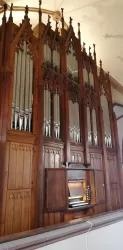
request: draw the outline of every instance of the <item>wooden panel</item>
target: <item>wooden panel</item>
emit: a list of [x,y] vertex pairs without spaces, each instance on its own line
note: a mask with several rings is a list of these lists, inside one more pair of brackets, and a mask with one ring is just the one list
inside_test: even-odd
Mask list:
[[62,150],[63,149],[59,148],[59,144],[57,148],[53,146],[54,147],[50,147],[46,146],[44,148],[44,164],[45,168],[60,168],[62,164]]
[[96,171],[94,171],[95,173],[95,181],[96,197],[96,203],[98,204],[102,204],[106,202],[105,191],[104,175],[103,171],[94,170]]
[[76,162],[84,163],[84,157],[83,152],[77,151],[71,151],[71,162],[75,162],[78,163]]
[[14,189],[27,188],[31,188],[32,176],[32,163],[33,151],[33,147],[32,145],[16,143],[11,142],[10,144],[9,167],[8,185],[8,189]]
[[87,218],[88,221],[88,216],[90,216],[94,215],[95,211],[94,213],[94,208],[90,208],[86,210],[84,210],[82,211],[80,207],[80,211],[76,211],[68,212],[64,214],[64,220],[65,222],[76,219],[81,218]]
[[58,211],[63,210],[67,208],[67,202],[68,196],[67,189],[66,174],[66,170],[64,169],[46,169],[46,209],[50,211]]
[[31,145],[25,145],[24,156],[23,171],[23,188],[31,188],[32,178],[32,164],[33,150],[33,146]]
[[5,226],[5,235],[8,235],[13,233],[13,227],[14,211],[14,199],[12,194],[8,192],[7,195],[7,202],[6,211]]
[[21,220],[21,230],[22,232],[28,230],[30,230],[31,212],[30,210],[31,206],[31,192],[30,190],[26,190],[23,192],[24,194],[22,198],[22,206],[21,215],[22,219]]
[[19,233],[17,232],[25,231],[30,229],[30,214],[31,194],[31,190],[27,189],[25,190],[12,190],[7,192],[7,203],[6,210],[5,229],[5,233],[6,235],[14,233]]
[[59,212],[53,212],[51,213],[44,213],[44,226],[48,226],[56,224],[60,224],[58,223],[62,222],[61,217],[61,213]]
[[108,168],[109,174],[110,186],[111,200],[112,210],[115,210],[120,208],[120,193],[119,182],[118,171],[117,167],[116,156],[114,155],[108,155],[107,160],[108,158]]
[[103,170],[102,167],[103,167],[102,164],[102,155],[100,154],[94,153],[90,153],[90,160],[92,169],[99,170]]
[[106,204],[99,204],[94,207],[95,213],[95,214],[102,213],[106,212]]

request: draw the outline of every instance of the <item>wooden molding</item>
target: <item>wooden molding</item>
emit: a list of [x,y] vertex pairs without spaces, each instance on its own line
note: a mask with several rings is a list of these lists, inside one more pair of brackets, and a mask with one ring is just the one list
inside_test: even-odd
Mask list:
[[[5,243],[7,244],[8,250],[18,250],[16,249],[23,250],[32,250],[51,244],[79,235],[86,233],[87,233],[90,228],[90,224],[86,222],[86,218],[83,222],[83,219],[78,219],[71,221],[71,222],[68,226],[68,223],[64,223],[60,225],[51,227],[49,227],[46,229],[39,229],[33,230],[29,232],[22,233],[1,238],[0,241],[1,247],[5,247]],[[123,211],[121,210],[118,211],[102,214],[98,216],[94,216],[88,219],[92,224],[93,225],[91,231],[116,223],[123,221]]]

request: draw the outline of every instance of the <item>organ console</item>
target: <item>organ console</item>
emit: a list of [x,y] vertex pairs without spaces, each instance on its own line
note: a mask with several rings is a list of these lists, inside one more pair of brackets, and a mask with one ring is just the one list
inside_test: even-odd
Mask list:
[[[86,169],[83,165],[82,168],[71,168],[67,169],[68,190],[68,208],[71,209],[81,207],[82,209],[86,209],[90,207],[94,206],[94,193],[92,194],[91,187],[92,184],[91,183],[90,174],[94,179],[94,173],[92,169],[90,168]],[[76,164],[74,165],[71,166],[76,166]],[[92,195],[92,199],[91,198],[91,193]],[[95,189],[95,187],[92,188]],[[78,163],[77,166],[79,165]],[[92,183],[94,183],[93,181]]]
[[[80,164],[69,164],[68,168],[52,169],[46,169],[46,210],[49,211],[53,211],[57,210],[57,208],[61,194],[65,198],[61,199],[64,204],[63,199],[64,199],[66,205],[62,208],[62,210],[67,211],[72,211],[76,209],[88,209],[92,207],[96,204],[96,199],[95,192],[96,194],[95,181],[95,175],[94,170],[90,167],[86,168],[84,165]],[[60,171],[61,171],[61,175],[60,176]],[[58,177],[58,173],[59,175],[60,177]],[[57,193],[56,191],[57,188]],[[52,201],[53,198],[53,203]]]

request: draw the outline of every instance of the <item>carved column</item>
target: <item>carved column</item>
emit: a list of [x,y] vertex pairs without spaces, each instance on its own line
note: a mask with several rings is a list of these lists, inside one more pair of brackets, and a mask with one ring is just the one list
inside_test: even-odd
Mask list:
[[[3,72],[1,68],[0,77],[0,175],[1,179],[0,184],[0,224],[2,224],[4,223],[4,217],[3,215],[5,211],[4,210],[4,188],[5,170],[5,165],[6,151],[7,135],[9,111],[9,100],[11,81],[11,72],[9,72],[4,69],[3,68]],[[1,226],[3,225],[0,225]]]
[[106,197],[107,205],[106,203],[107,209],[107,211],[111,211],[112,209],[111,203],[110,188],[109,170],[108,168],[107,155],[106,148],[104,140],[104,128],[103,113],[102,109],[100,107],[100,112],[99,110],[100,116],[100,128],[101,128],[100,132],[101,136],[102,146],[103,153],[102,158],[104,173],[105,183]]
[[[84,147],[84,163],[85,165],[89,165],[90,163],[89,147],[88,142],[88,134],[87,117],[87,108],[85,104],[84,105],[84,101],[82,97],[81,109],[80,107],[81,113],[80,117],[81,117],[80,123],[81,131],[81,139],[83,143]],[[83,90],[82,86],[84,85],[83,74],[83,68],[82,57],[80,57],[79,64],[79,82],[81,86],[81,96],[83,96]]]
[[35,117],[35,119],[37,118],[37,142],[38,150],[37,155],[38,155],[37,159],[38,175],[37,180],[38,178],[37,189],[37,226],[39,227],[43,226],[44,214],[44,173],[43,154],[43,143],[44,125],[44,88],[43,83],[41,80],[43,76],[42,77],[42,72],[43,54],[43,42],[41,36],[42,36],[41,31],[41,24],[39,24],[39,52],[38,69],[38,76],[36,92],[37,98],[36,96],[37,102],[37,117]]
[[[66,87],[65,90],[64,94],[61,98],[61,127],[63,127],[63,129],[62,133],[64,142],[65,143],[64,148],[64,161],[66,162],[70,162],[70,143],[69,126],[69,98],[68,93]],[[65,75],[67,72],[66,57],[65,50],[62,51],[61,60],[61,73]]]

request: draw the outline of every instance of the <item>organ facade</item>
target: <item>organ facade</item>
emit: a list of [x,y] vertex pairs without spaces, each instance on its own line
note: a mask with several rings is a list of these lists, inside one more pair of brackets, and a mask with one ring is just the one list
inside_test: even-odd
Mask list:
[[39,14],[38,33],[34,35],[28,15],[29,9],[26,5],[24,18],[19,27],[14,23],[12,15],[13,6],[11,6],[9,18],[6,17],[7,7],[8,6],[4,5],[4,12],[1,26],[0,27],[0,169],[1,173],[0,190],[0,232],[1,236],[30,230],[35,228],[58,224],[64,222],[81,217],[86,217],[109,211],[115,210],[122,207],[122,187],[120,154],[116,121],[115,115],[113,111],[111,91],[109,74],[104,72],[101,60],[98,72],[97,67],[95,45],[93,45],[93,54],[90,47],[88,55],[86,51],[84,43],[81,47],[81,41],[80,26],[78,23],[78,35],[76,38],[71,17],[68,29],[64,29],[64,21],[63,8],[61,14],[61,23],[63,27],[59,30],[57,21],[55,31],[52,30],[49,15],[47,25],[42,22],[42,13],[40,4],[39,6]]

